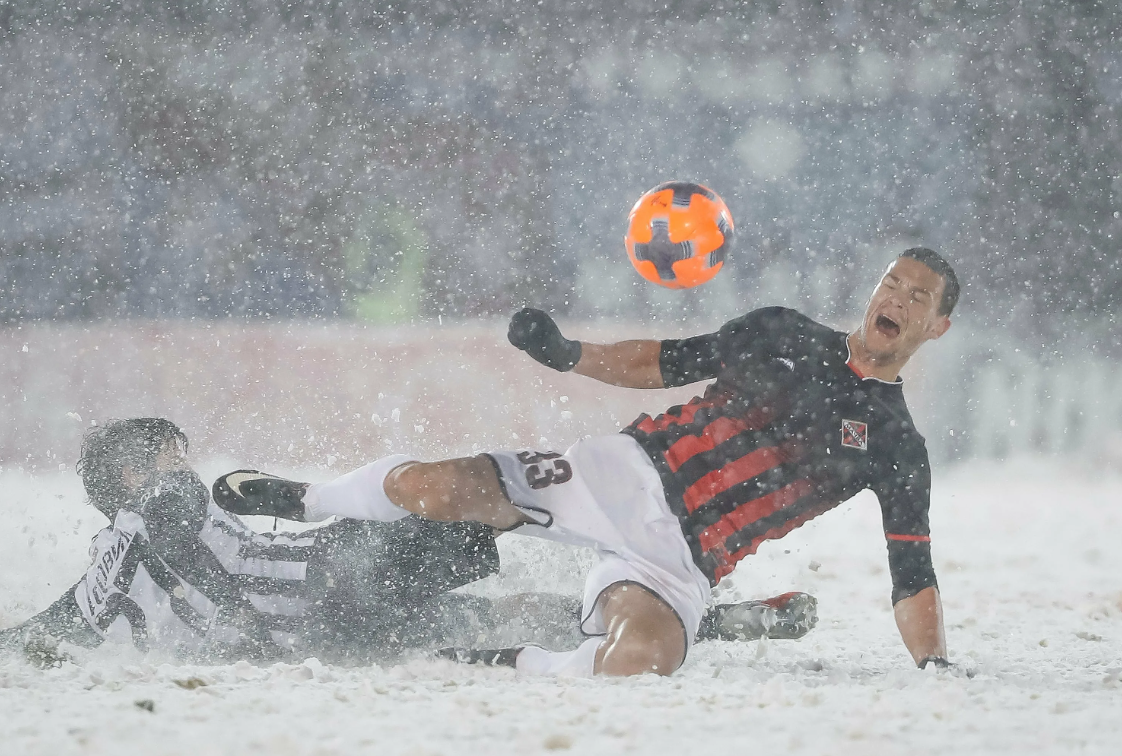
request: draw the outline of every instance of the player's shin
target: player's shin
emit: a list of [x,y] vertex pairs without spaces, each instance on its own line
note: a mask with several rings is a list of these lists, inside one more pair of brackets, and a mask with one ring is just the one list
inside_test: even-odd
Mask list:
[[328,482],[310,485],[304,495],[305,521],[317,521],[333,516],[344,518],[390,522],[405,518],[410,512],[392,502],[385,492],[384,485],[387,476],[397,467],[415,460],[405,455],[398,454],[382,458]]

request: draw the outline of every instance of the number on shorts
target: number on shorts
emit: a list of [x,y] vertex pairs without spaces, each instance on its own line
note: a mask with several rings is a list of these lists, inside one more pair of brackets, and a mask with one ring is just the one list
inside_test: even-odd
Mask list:
[[525,472],[527,483],[532,489],[537,490],[556,484],[565,483],[572,478],[572,467],[566,460],[560,459],[561,455],[555,452],[537,452],[525,451],[517,454],[517,459],[527,466]]

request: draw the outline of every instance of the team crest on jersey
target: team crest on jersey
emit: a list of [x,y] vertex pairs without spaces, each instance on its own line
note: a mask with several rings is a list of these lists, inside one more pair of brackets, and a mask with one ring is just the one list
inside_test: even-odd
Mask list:
[[843,419],[841,431],[842,438],[841,442],[842,446],[862,450],[868,450],[868,431],[866,423],[858,421]]

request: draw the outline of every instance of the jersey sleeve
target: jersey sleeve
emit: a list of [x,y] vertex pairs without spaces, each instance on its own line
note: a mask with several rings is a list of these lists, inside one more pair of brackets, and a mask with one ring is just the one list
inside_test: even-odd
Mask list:
[[892,582],[892,605],[905,598],[911,597],[928,587],[937,586],[931,555],[931,543],[929,523],[930,483],[930,469],[926,449],[921,443],[909,451],[905,445],[904,453],[888,464],[874,490],[880,502]]
[[804,318],[796,311],[780,307],[769,307],[755,310],[725,323],[717,332],[681,339],[669,339],[661,342],[660,357],[660,369],[665,387],[675,387],[715,378],[726,364],[751,355],[758,341],[774,336],[773,332],[791,328],[790,320]]
[[226,569],[199,535],[206,513],[193,502],[174,492],[165,492],[146,501],[142,515],[152,548],[157,556],[181,577],[222,608],[251,612],[252,608],[245,596],[243,583]]
[[718,334],[713,333],[682,339],[669,339],[661,342],[659,364],[664,386],[670,388],[715,378],[721,367]]
[[45,636],[86,647],[96,647],[103,642],[102,636],[93,629],[82,613],[76,598],[76,592],[83,587],[80,583],[73,586],[49,607],[16,627],[0,631],[0,648],[6,647],[15,648]]

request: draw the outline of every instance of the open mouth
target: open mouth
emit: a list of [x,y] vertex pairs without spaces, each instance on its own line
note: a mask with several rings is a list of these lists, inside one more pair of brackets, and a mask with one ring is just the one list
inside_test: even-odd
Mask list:
[[899,324],[887,316],[882,314],[877,316],[874,325],[878,330],[890,338],[895,338],[900,334],[901,328]]

